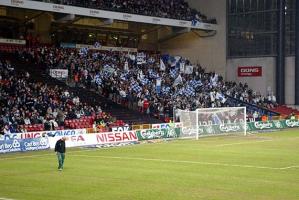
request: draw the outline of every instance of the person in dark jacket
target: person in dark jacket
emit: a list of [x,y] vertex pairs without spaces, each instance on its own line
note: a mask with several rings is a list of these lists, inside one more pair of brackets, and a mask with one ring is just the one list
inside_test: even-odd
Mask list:
[[65,142],[66,138],[64,137],[60,139],[56,142],[55,149],[55,151],[57,155],[58,161],[58,170],[61,171],[62,171],[64,162],[66,149],[65,146]]

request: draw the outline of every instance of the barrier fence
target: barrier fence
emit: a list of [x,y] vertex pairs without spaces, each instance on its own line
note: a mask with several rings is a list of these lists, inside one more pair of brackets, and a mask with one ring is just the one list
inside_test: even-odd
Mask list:
[[[51,148],[53,149],[57,140],[63,137],[67,137],[66,144],[67,147],[74,147],[91,146],[111,144],[118,144],[135,143],[139,141],[173,138],[179,138],[183,128],[181,123],[169,123],[167,124],[154,124],[150,126],[152,128],[145,129],[131,130],[120,132],[115,132],[99,133],[87,134],[88,132],[84,129],[65,130],[33,132],[29,133],[21,133],[2,135],[0,138],[0,153],[19,152],[42,150]],[[278,120],[262,122],[261,121],[255,122],[248,122],[246,128],[247,132],[254,132],[275,130],[279,130],[289,128],[299,128],[299,120],[294,120],[288,119],[286,120]],[[240,124],[225,124],[221,125],[207,125],[198,127],[200,135],[210,135],[214,133],[228,133],[244,131],[245,127]],[[141,127],[149,127],[148,124],[145,126],[138,126]]]

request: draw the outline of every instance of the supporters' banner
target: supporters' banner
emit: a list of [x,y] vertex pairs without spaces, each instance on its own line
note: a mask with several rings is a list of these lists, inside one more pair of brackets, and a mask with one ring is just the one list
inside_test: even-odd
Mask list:
[[0,153],[19,152],[31,151],[42,150],[48,149],[50,147],[49,143],[48,138],[37,138],[33,139],[18,139],[4,140],[0,141]]
[[262,75],[262,67],[260,66],[239,66],[238,69],[238,76],[241,77],[261,77]]
[[0,43],[10,44],[25,45],[26,43],[26,41],[25,40],[21,40],[13,39],[0,38]]
[[175,138],[179,137],[181,132],[181,128],[169,128],[167,129],[154,129],[140,130],[136,131],[137,136],[139,140],[145,140],[162,139],[171,138]]
[[[110,132],[106,133],[88,134],[75,135],[69,136],[65,136],[66,138],[66,147],[73,147],[90,146],[106,144],[122,143],[133,142],[137,142],[138,140],[137,136],[135,132],[136,131],[126,131],[124,132]],[[54,149],[56,143],[62,136],[58,137],[49,137],[50,148]]]
[[65,79],[63,78],[68,78],[68,70],[66,69],[50,69],[50,75],[51,77],[61,79],[61,78]]
[[75,48],[79,49],[86,48],[90,49],[91,50],[105,51],[109,51],[126,52],[137,52],[137,48],[133,48],[117,47],[103,46],[99,46],[97,47],[93,45],[81,44],[75,44]]

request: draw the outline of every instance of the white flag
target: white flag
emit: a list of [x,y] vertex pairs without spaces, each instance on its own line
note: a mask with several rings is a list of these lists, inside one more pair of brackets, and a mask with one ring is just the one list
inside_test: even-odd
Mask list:
[[157,87],[161,86],[161,82],[162,82],[161,78],[157,78],[156,81],[156,85]]
[[185,62],[181,62],[180,65],[180,72],[183,73],[185,72]]
[[166,67],[162,59],[160,59],[160,69],[161,71],[165,71],[166,69]]
[[176,86],[182,83],[183,81],[181,75],[179,75],[175,80],[173,84],[173,86]]
[[129,68],[127,60],[124,65],[124,69],[125,71],[129,71]]
[[185,68],[185,74],[192,74],[193,72],[193,66],[191,65],[187,66]]

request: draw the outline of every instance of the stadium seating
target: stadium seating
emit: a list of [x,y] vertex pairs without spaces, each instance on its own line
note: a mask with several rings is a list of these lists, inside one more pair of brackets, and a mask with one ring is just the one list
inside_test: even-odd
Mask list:
[[[204,22],[215,23],[215,20],[207,20],[207,17],[196,10],[191,8],[188,3],[183,0],[157,0],[153,1],[141,0],[117,0],[113,1],[107,0],[81,1],[83,0],[48,0],[45,2],[67,5],[97,9],[128,13],[142,15],[158,17],[175,19],[193,21],[191,20],[195,20]],[[44,0],[34,0],[37,1],[46,1]]]
[[280,113],[285,116],[288,116],[293,113],[296,115],[299,115],[299,111],[295,109],[289,107],[285,105],[281,105],[279,106],[275,107],[277,108],[271,109],[274,111]]
[[[110,122],[111,117],[109,113],[102,112],[99,106],[91,106],[85,103],[84,104],[75,96],[59,86],[49,86],[43,83],[32,80],[29,73],[19,72],[16,73],[14,68],[8,60],[1,60],[0,65],[0,133],[31,132],[49,130],[62,130],[66,128],[76,129],[87,128],[93,128],[94,120],[102,120],[102,128],[108,127],[113,121]],[[6,46],[5,52],[10,49]]]

